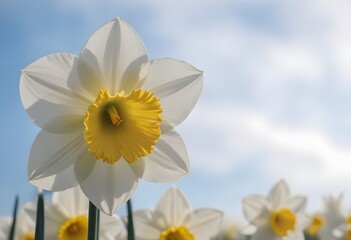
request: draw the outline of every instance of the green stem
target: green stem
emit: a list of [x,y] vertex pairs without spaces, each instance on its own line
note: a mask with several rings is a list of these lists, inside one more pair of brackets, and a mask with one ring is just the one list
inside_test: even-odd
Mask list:
[[44,240],[44,231],[45,227],[44,214],[44,202],[43,193],[39,193],[37,205],[36,225],[35,230],[35,240]]
[[97,209],[95,205],[91,202],[89,202],[89,211],[88,230],[88,240],[98,240],[99,238],[99,230],[100,214],[99,209]]
[[135,240],[134,232],[133,215],[131,199],[130,198],[127,202],[128,218],[127,231],[128,229],[128,240]]
[[16,195],[15,202],[14,201],[13,215],[12,224],[10,229],[9,240],[13,240],[14,238],[15,229],[16,225],[17,212],[18,208],[19,199],[18,195]]

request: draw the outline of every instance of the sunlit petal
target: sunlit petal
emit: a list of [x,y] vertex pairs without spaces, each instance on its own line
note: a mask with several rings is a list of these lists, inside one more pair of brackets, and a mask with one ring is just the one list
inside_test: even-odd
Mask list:
[[[82,51],[83,53],[80,57],[85,59],[89,54],[89,59],[85,61],[92,66],[92,63],[96,66],[92,68],[97,72],[100,71],[102,75],[103,87],[108,89],[112,92],[124,90],[128,93],[134,88],[138,80],[138,75],[140,70],[140,66],[147,62],[147,57],[145,48],[141,40],[137,34],[129,25],[119,18],[117,18],[102,26],[91,36]],[[96,62],[97,63],[99,70],[97,70]]]
[[184,195],[179,189],[175,187],[171,187],[160,199],[155,209],[155,211],[156,211],[163,214],[166,219],[168,225],[171,226],[177,226],[182,224],[187,214],[191,212],[191,209],[188,201]]
[[264,225],[260,227],[259,227],[253,236],[252,236],[251,240],[280,240],[282,239],[275,235],[268,225]]
[[25,109],[36,124],[43,129],[52,132],[60,133],[72,131],[82,126],[82,120],[84,116],[86,108],[88,107],[91,100],[75,89],[68,87],[68,79],[72,79],[72,81],[78,81],[76,77],[70,76],[71,69],[76,58],[76,56],[69,54],[53,54],[41,58],[23,69],[20,82],[20,91],[21,99]]
[[[73,165],[82,153],[87,151],[87,149],[82,135],[79,130],[69,134],[53,134],[45,131],[41,131],[36,138],[31,150],[28,166],[28,176],[30,181],[35,181],[39,182],[39,180],[48,177],[59,174],[67,168],[73,168]],[[70,177],[67,173],[65,176],[71,178],[64,180],[74,182],[75,181],[74,175]],[[51,191],[56,189],[53,184],[51,188],[44,188]],[[42,184],[47,185],[47,182]],[[42,150],[44,147],[45,151]]]
[[137,238],[144,239],[159,239],[161,232],[168,226],[163,215],[158,212],[146,209],[147,210],[139,210],[133,213],[134,221],[135,232],[137,237]]
[[142,87],[154,91],[155,95],[161,99],[161,103],[164,110],[163,115],[164,119],[172,125],[176,126],[184,120],[189,114],[195,105],[202,89],[202,82],[203,76],[202,72],[185,62],[173,59],[165,58],[161,59],[152,60],[146,80]]
[[296,196],[289,198],[287,201],[287,206],[295,212],[297,213],[300,212],[304,211],[306,206],[307,201],[305,197],[301,196]]
[[[126,240],[127,234],[125,225],[121,219],[117,216],[116,215],[112,216],[107,215],[103,213],[100,213],[100,234],[103,233],[112,237],[114,237],[112,239],[122,240]],[[105,238],[100,236],[100,239],[106,239],[106,236]]]
[[213,209],[198,209],[193,211],[193,216],[190,221],[190,222],[185,224],[189,229],[195,236],[195,239],[206,239],[210,236],[212,237],[216,235],[219,231],[223,216],[223,212]]
[[138,179],[125,160],[121,160],[113,165],[107,164],[101,161],[97,161],[95,166],[91,173],[80,183],[82,190],[92,203],[100,209],[107,214],[112,215],[115,211],[119,207],[128,200],[136,188],[138,183]]
[[189,170],[189,162],[187,152],[184,143],[179,134],[174,131],[170,131],[160,137],[157,144],[151,154],[139,160],[131,166],[138,177],[151,182],[168,182],[176,180],[188,174]]
[[52,197],[52,201],[53,203],[61,205],[64,209],[68,216],[72,217],[82,215],[86,215],[88,211],[89,205],[89,201],[85,195],[83,193],[79,185],[61,192],[54,192]]
[[266,198],[264,196],[258,195],[251,195],[253,196],[245,197],[242,202],[243,204],[243,211],[246,218],[249,222],[250,222],[259,216],[265,206],[266,206],[267,202]]
[[287,199],[290,194],[290,192],[289,188],[287,184],[284,180],[281,180],[275,185],[273,187],[270,191],[268,195],[268,199],[271,204],[272,204],[273,208],[281,207],[283,203],[287,201]]

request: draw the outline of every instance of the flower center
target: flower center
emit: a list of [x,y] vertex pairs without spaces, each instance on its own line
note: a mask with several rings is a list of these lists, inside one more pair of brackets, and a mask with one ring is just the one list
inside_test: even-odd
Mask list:
[[223,235],[224,235],[224,239],[237,239],[235,238],[236,234],[236,229],[234,228],[230,228],[232,229],[229,229],[226,231],[225,232]]
[[129,163],[136,162],[140,157],[144,157],[151,153],[153,148],[161,134],[160,125],[162,121],[162,110],[159,98],[155,97],[153,92],[139,89],[133,91],[127,96],[123,91],[111,96],[107,90],[100,90],[98,97],[93,104],[89,107],[84,120],[85,129],[84,133],[84,137],[87,143],[89,152],[94,155],[96,159],[100,159],[109,164],[114,164],[122,157]]
[[106,111],[109,115],[111,123],[117,126],[120,125],[120,124],[123,120],[121,118],[118,114],[115,106],[113,105],[111,105],[106,108]]
[[34,234],[31,232],[30,232],[26,234],[21,237],[21,240],[34,240]]
[[284,208],[283,208],[272,212],[270,218],[270,222],[272,230],[279,236],[282,237],[287,235],[289,231],[293,231],[295,229],[296,221],[296,217],[292,211],[288,209]]
[[88,219],[84,216],[77,216],[79,217],[72,218],[63,223],[60,227],[58,234],[58,240],[86,240],[88,235]]
[[325,221],[323,217],[319,215],[314,215],[312,218],[310,225],[307,227],[306,231],[309,236],[316,237],[318,233],[319,229],[325,225]]
[[171,227],[161,233],[160,238],[160,240],[194,240],[195,238],[193,234],[184,226],[178,226],[176,227]]

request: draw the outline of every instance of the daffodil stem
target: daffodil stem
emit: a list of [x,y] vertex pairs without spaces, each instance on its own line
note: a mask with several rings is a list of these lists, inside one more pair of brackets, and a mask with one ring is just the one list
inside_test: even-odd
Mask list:
[[91,202],[89,202],[89,211],[88,230],[88,240],[98,240],[99,238],[99,230],[100,214],[99,209]]
[[45,227],[44,214],[44,201],[43,194],[41,191],[38,196],[37,209],[36,219],[35,236],[35,240],[44,240],[44,231]]
[[316,237],[311,236],[305,232],[304,231],[305,240],[318,240],[318,238]]
[[133,240],[135,239],[134,232],[133,215],[131,199],[130,198],[127,202],[128,219],[127,227],[128,235],[128,240]]
[[15,229],[16,225],[17,214],[19,199],[18,195],[16,195],[14,203],[13,211],[13,215],[12,224],[10,229],[9,240],[13,240],[14,238]]

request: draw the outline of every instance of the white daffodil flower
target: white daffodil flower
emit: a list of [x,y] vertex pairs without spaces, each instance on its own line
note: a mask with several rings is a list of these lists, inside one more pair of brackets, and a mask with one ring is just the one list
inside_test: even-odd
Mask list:
[[250,196],[243,199],[243,207],[244,215],[251,225],[254,225],[257,229],[251,239],[252,240],[303,240],[304,236],[303,231],[309,222],[309,218],[304,213],[306,202],[306,198],[301,196],[290,196],[290,191],[288,186],[284,180],[281,180],[271,189],[267,197],[256,195]]
[[341,207],[343,196],[341,193],[338,197],[330,196],[332,195],[326,196],[322,199],[322,210],[316,214],[312,215],[311,220],[309,226],[304,230],[310,237],[317,238],[321,240],[335,240],[337,239],[334,233],[335,229],[340,226],[344,223],[346,223],[345,219],[343,215]]
[[332,196],[328,196],[324,197],[324,208],[323,213],[321,216],[324,222],[322,228],[318,232],[318,236],[320,240],[351,240],[351,212],[345,211],[342,207],[343,195],[341,194],[336,197]]
[[125,22],[118,18],[100,27],[89,39],[78,56],[66,53],[49,55],[39,59],[23,69],[20,82],[20,96],[25,109],[36,125],[42,129],[33,143],[28,162],[28,176],[31,183],[41,188],[51,191],[60,191],[79,185],[84,193],[93,204],[106,213],[111,214],[130,198],[137,185],[140,178],[153,182],[168,182],[176,180],[189,173],[189,163],[186,148],[181,138],[174,128],[188,116],[198,99],[202,88],[203,73],[185,62],[167,58],[149,60],[143,43],[135,31]]
[[[45,202],[45,240],[86,240],[88,235],[88,212],[89,204],[88,200],[79,187],[78,185],[76,187],[60,192],[53,193],[52,202]],[[100,212],[100,224],[99,239],[104,240],[108,240],[112,239],[119,240],[125,240],[127,235],[124,224],[120,218],[116,216],[110,216]],[[36,204],[32,204],[26,207],[26,211],[33,217],[35,217],[36,211]]]
[[213,209],[198,209],[193,211],[190,206],[188,201],[182,192],[177,187],[171,187],[161,198],[156,206],[155,210],[141,210],[137,211],[133,214],[134,218],[134,223],[136,234],[136,238],[139,240],[195,240],[208,240],[217,234],[219,230],[223,215],[223,212]]

